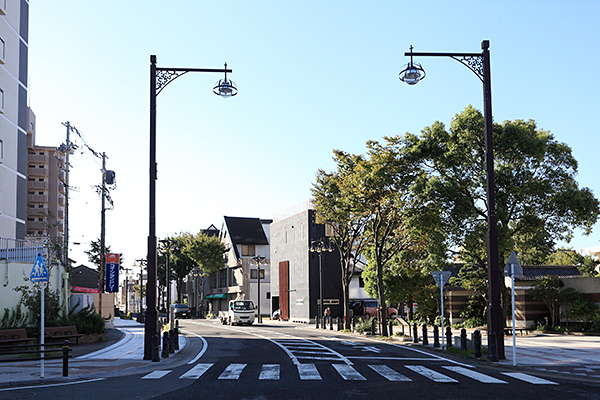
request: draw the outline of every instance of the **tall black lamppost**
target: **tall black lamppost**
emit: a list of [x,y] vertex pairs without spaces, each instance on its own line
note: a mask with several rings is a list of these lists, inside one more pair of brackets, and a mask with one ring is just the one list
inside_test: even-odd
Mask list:
[[163,250],[165,250],[166,262],[165,271],[166,289],[167,293],[166,295],[167,299],[166,303],[167,325],[171,329],[170,322],[171,324],[170,317],[171,293],[170,276],[170,251],[174,243],[173,239],[169,238],[163,239],[158,241],[163,245]]
[[325,238],[320,239],[311,241],[309,249],[310,252],[317,252],[319,257],[319,309],[317,318],[323,318],[323,288],[322,265],[322,253],[326,251],[333,252],[333,247],[329,240]]
[[266,264],[265,259],[266,261],[266,257],[262,256],[255,256],[251,258],[257,266],[257,292],[258,298],[257,302],[258,312],[258,323],[262,323],[261,311],[260,304],[261,297],[260,292],[260,265],[264,265]]
[[157,174],[156,151],[156,97],[169,83],[180,76],[189,72],[225,73],[225,78],[217,82],[213,88],[214,93],[225,98],[235,96],[238,92],[234,83],[227,79],[227,73],[233,71],[227,68],[226,62],[224,69],[171,68],[156,67],[156,55],[150,55],[150,78],[150,170],[149,193],[149,224],[148,247],[148,275],[147,298],[147,307],[145,323],[144,352],[144,359],[152,360],[152,338],[158,331],[158,315],[156,307],[157,257],[156,216],[156,184]]
[[497,354],[489,354],[489,358],[493,361],[505,358],[504,345],[504,321],[500,298],[499,248],[498,241],[497,223],[495,211],[495,189],[493,143],[493,133],[491,91],[491,69],[490,64],[489,41],[485,40],[481,43],[482,53],[414,53],[411,48],[404,56],[411,56],[411,62],[399,73],[399,79],[412,86],[425,78],[425,72],[421,65],[413,62],[413,56],[428,57],[451,57],[470,69],[483,83],[484,116],[485,132],[485,142],[486,160],[485,158],[488,220],[487,243],[488,284],[488,294],[489,302],[487,312],[487,326],[488,334],[494,331],[497,341]]

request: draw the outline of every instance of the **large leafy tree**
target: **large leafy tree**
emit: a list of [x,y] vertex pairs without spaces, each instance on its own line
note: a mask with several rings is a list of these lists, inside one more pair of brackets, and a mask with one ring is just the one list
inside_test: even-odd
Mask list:
[[550,265],[575,265],[583,276],[593,277],[598,275],[598,271],[596,269],[600,262],[589,255],[581,255],[572,248],[567,248],[561,247],[547,257],[546,263]]
[[[577,162],[566,144],[557,142],[550,132],[539,129],[534,121],[515,120],[494,124],[493,131],[495,157],[496,213],[498,224],[500,267],[504,266],[505,260],[513,249],[519,253],[521,264],[542,264],[558,240],[570,240],[574,229],[581,228],[588,235],[600,214],[599,203],[589,188],[580,188],[576,180]],[[436,204],[443,213],[443,221],[454,251],[466,262],[487,265],[486,255],[487,207],[485,185],[484,121],[481,113],[470,106],[452,120],[449,130],[439,121],[421,131],[421,135],[407,134],[399,140],[403,141],[409,154],[427,170],[427,178],[420,182],[414,193]]]
[[357,198],[359,193],[358,182],[356,178],[356,169],[358,164],[363,161],[361,157],[336,150],[333,157],[338,169],[334,172],[326,172],[319,169],[312,191],[316,207],[316,222],[327,224],[331,227],[332,235],[330,239],[338,249],[340,256],[340,261],[344,307],[343,311],[347,329],[349,325],[349,286],[356,269],[356,263],[360,258],[366,243],[365,231],[368,221],[368,216]]
[[170,249],[170,261],[169,266],[171,279],[175,280],[177,293],[177,302],[181,304],[183,301],[183,289],[186,277],[196,265],[195,261],[189,257],[185,249],[187,238],[190,234],[188,233],[179,233],[181,234],[169,239],[172,241],[172,245]]

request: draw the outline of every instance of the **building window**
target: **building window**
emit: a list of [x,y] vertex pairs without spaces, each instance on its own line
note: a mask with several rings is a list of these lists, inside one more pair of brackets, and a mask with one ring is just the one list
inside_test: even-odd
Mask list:
[[[251,269],[250,274],[250,278],[253,279],[257,279],[257,269]],[[265,277],[265,271],[264,269],[260,269],[260,279],[264,279]]]
[[271,292],[266,292],[266,299],[270,299],[271,297]]
[[255,245],[242,245],[242,256],[255,256]]
[[359,286],[360,288],[364,288],[364,281],[362,277],[362,276],[363,275],[359,276]]

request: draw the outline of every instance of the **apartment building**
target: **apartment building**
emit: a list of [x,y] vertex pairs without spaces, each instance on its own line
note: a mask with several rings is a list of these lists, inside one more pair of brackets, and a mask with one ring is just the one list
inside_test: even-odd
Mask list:
[[27,102],[28,94],[28,34],[29,4],[27,0],[0,0],[0,238],[13,239],[24,239],[26,233],[27,159],[27,136],[29,113]]

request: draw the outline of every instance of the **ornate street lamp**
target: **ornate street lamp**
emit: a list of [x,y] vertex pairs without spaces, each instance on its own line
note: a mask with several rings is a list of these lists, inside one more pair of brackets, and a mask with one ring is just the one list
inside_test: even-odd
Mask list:
[[149,220],[148,253],[147,257],[148,263],[147,307],[145,323],[144,350],[144,359],[152,360],[152,337],[158,333],[158,315],[156,307],[157,257],[156,216],[156,184],[157,174],[156,151],[156,97],[168,84],[180,76],[189,72],[225,73],[225,79],[218,81],[213,88],[214,93],[225,98],[237,95],[237,89],[232,81],[227,79],[226,73],[233,71],[226,68],[226,63],[224,69],[171,68],[156,67],[156,55],[150,55],[150,78],[150,172],[149,195]]
[[[324,237],[320,239],[311,241],[309,248],[309,252],[317,252],[319,259],[319,309],[317,318],[323,318],[323,289],[322,266],[322,253],[327,251],[328,252],[333,252],[333,247],[330,241]],[[323,328],[325,327],[323,322]]]
[[260,304],[261,297],[260,296],[260,265],[266,265],[266,257],[262,256],[256,256],[252,257],[252,259],[257,267],[257,287],[258,301],[257,299],[258,316],[257,323],[262,323],[261,311]]
[[504,319],[500,301],[500,286],[499,251],[495,201],[495,191],[492,114],[491,95],[491,69],[490,64],[489,41],[485,39],[481,45],[483,51],[479,53],[413,53],[412,48],[404,56],[411,56],[411,61],[404,70],[400,72],[399,79],[411,85],[416,84],[425,77],[425,72],[419,64],[413,63],[413,56],[428,57],[449,57],[454,59],[470,69],[483,83],[485,139],[486,160],[485,158],[486,174],[487,206],[488,210],[487,253],[488,275],[488,293],[489,303],[487,311],[487,322],[488,338],[490,333],[494,331],[497,342],[497,353],[492,351],[488,356],[492,361],[505,358],[504,343]]

